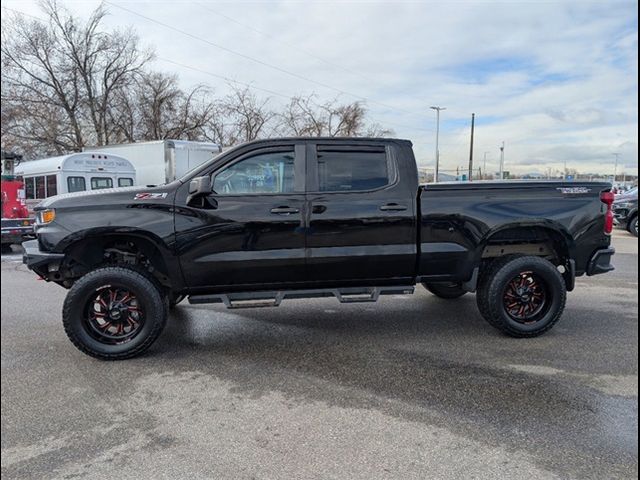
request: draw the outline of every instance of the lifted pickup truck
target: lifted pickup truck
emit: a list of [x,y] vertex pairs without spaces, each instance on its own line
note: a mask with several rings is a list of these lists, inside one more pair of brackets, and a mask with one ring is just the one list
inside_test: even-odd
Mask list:
[[335,296],[341,302],[376,301],[381,294],[410,294],[419,282],[435,295],[450,300],[475,291],[480,314],[493,326],[514,337],[532,337],[548,331],[563,314],[567,291],[573,290],[576,276],[601,274],[612,270],[610,240],[613,222],[611,185],[606,183],[560,182],[499,182],[447,183],[420,186],[410,141],[390,139],[293,138],[256,141],[234,148],[168,185],[60,195],[47,199],[37,207],[37,240],[25,243],[24,262],[41,277],[69,289],[63,308],[63,323],[70,340],[84,353],[103,359],[121,359],[135,356],[149,347],[162,332],[169,309],[188,295],[190,303],[223,303],[230,308],[280,305],[282,299]]

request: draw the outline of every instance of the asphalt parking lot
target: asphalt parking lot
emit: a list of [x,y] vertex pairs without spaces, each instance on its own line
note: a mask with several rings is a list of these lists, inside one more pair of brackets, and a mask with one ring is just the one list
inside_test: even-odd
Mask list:
[[638,241],[625,232],[615,232],[616,271],[609,275],[578,279],[577,290],[570,295],[565,316],[551,332],[537,339],[517,340],[505,337],[487,325],[477,313],[473,294],[454,301],[439,300],[420,288],[414,296],[385,298],[376,304],[339,305],[335,299],[287,301],[278,309],[225,310],[222,306],[178,306],[160,340],[143,357],[123,362],[101,362],[82,355],[66,338],[60,320],[64,289],[38,280],[19,263],[19,254],[3,256],[1,290],[2,478],[192,478],[272,479],[281,478],[409,479],[414,478],[636,478],[638,471]]

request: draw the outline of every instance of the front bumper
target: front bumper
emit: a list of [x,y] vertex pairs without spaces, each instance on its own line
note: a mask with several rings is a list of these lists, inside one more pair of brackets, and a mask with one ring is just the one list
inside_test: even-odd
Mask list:
[[24,250],[23,259],[23,263],[30,269],[44,277],[49,272],[49,265],[58,265],[63,259],[65,255],[57,253],[44,252],[39,249],[38,240],[32,240],[23,243],[22,245]]
[[2,219],[1,228],[1,233],[2,243],[21,243],[24,238],[35,236],[34,226],[32,220],[18,219]]
[[606,273],[613,271],[615,268],[611,263],[611,259],[615,253],[615,249],[612,247],[604,249],[595,252],[588,264],[586,275],[591,276]]

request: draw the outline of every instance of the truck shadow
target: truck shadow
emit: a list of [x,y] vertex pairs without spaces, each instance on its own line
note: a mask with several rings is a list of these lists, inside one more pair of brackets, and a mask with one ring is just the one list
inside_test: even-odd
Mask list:
[[295,403],[321,402],[344,408],[372,408],[403,419],[441,426],[482,441],[516,450],[524,438],[536,446],[531,450],[544,468],[564,469],[563,451],[571,451],[579,471],[592,472],[594,457],[600,458],[602,471],[614,471],[637,452],[637,431],[633,428],[638,399],[609,396],[559,369],[556,375],[535,374],[512,367],[520,365],[553,365],[554,357],[569,341],[586,346],[574,361],[589,364],[601,325],[586,321],[575,311],[550,333],[538,339],[518,340],[505,337],[486,324],[477,311],[473,295],[453,302],[417,294],[409,299],[386,299],[377,304],[339,305],[332,300],[293,302],[276,309],[228,310],[216,306],[178,307],[172,315],[166,332],[149,356],[162,356],[162,364],[187,362],[192,369],[233,383],[236,393],[257,397],[277,391]]

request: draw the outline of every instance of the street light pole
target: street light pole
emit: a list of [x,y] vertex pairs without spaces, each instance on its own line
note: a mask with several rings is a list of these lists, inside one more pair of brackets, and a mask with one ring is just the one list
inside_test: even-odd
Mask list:
[[471,132],[470,151],[469,164],[468,181],[471,182],[473,177],[473,159],[474,137],[475,115],[475,113],[472,113],[471,126]]
[[503,141],[501,146],[500,149],[500,168],[499,172],[500,180],[504,180],[504,154],[505,142]]
[[613,154],[615,157],[615,164],[614,171],[613,182],[611,183],[615,184],[617,175],[618,162],[620,153],[613,153]]
[[437,114],[436,140],[435,153],[435,170],[434,181],[436,184],[439,180],[439,134],[440,112],[442,110],[446,110],[446,107],[435,106],[431,106],[430,109],[436,110]]
[[485,151],[483,157],[484,157],[483,166],[484,172],[484,176],[487,176],[487,154],[491,152],[489,152]]

